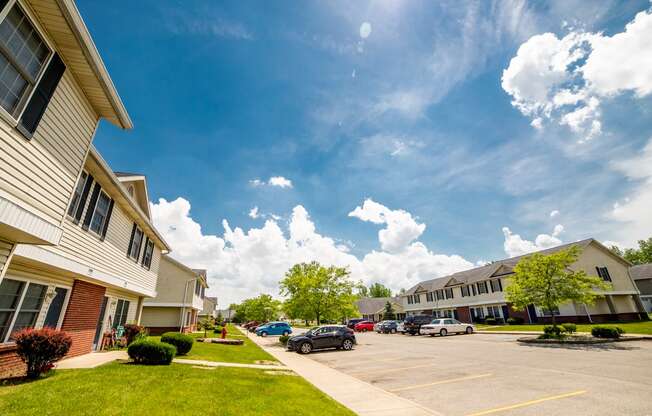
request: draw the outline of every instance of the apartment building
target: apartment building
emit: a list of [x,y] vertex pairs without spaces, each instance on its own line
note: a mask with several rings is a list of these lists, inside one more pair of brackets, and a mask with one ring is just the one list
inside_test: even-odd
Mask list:
[[85,354],[96,348],[104,330],[138,320],[143,299],[155,295],[159,258],[169,248],[151,224],[144,180],[132,177],[118,178],[91,144],[99,122],[103,118],[124,129],[132,128],[132,124],[73,1],[69,0],[0,0],[0,377],[22,374],[24,366],[15,353],[12,335],[21,328],[49,326],[66,330],[74,339],[69,355]]
[[432,314],[438,317],[452,317],[467,322],[479,322],[488,317],[494,317],[503,321],[511,317],[521,317],[528,323],[549,322],[553,313],[562,320],[570,322],[601,322],[615,320],[635,320],[647,318],[637,289],[629,273],[630,264],[594,239],[587,239],[538,252],[548,254],[577,245],[582,251],[575,264],[570,267],[574,270],[584,270],[587,274],[596,275],[612,285],[612,290],[603,293],[604,297],[600,299],[593,305],[568,303],[551,312],[535,305],[529,305],[526,310],[515,311],[506,300],[504,290],[510,283],[510,278],[517,263],[523,256],[502,260],[480,267],[443,277],[421,282],[408,290],[401,296],[404,309],[408,315],[421,314]]
[[652,263],[648,263],[631,267],[630,274],[640,292],[640,296],[645,309],[648,313],[652,313]]
[[374,322],[379,322],[383,320],[387,303],[390,303],[397,319],[401,320],[405,318],[405,315],[401,298],[399,295],[395,297],[367,298],[361,298],[356,301],[356,305],[363,319]]
[[156,290],[157,294],[150,299],[145,300],[141,322],[149,331],[153,335],[158,335],[169,331],[188,332],[195,331],[199,313],[204,309],[205,291],[208,287],[205,270],[193,269],[168,256],[163,256],[161,259]]
[[217,308],[218,301],[217,297],[213,297],[205,296],[203,300],[203,306],[202,310],[198,314],[198,318],[201,322],[202,319],[214,319],[218,317],[218,313]]

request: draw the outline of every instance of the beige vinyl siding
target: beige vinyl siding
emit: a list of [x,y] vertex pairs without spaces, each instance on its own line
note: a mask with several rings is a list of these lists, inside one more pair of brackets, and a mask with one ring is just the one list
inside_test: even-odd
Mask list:
[[22,278],[44,282],[50,284],[62,286],[72,287],[74,282],[74,278],[41,270],[31,266],[12,262],[7,272],[6,277],[15,277]]
[[172,327],[179,326],[181,322],[181,308],[177,307],[150,307],[144,306],[140,325],[147,327]]
[[0,279],[4,272],[8,262],[14,245],[11,243],[1,240],[0,241]]
[[65,213],[71,195],[91,142],[98,118],[77,86],[70,72],[66,71],[60,81],[37,129],[32,139],[28,140],[4,121],[0,121],[0,188],[43,215],[51,222],[59,224]]

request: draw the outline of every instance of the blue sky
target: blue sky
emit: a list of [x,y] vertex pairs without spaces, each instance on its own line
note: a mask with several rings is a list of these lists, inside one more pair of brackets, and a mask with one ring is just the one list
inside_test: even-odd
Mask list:
[[[312,259],[350,266],[356,279],[384,282],[395,289],[482,262],[589,236],[627,246],[652,234],[650,184],[652,101],[649,1],[468,2],[382,1],[282,2],[226,1],[155,1],[121,2],[108,9],[103,3],[79,0],[79,8],[136,127],[127,133],[103,121],[94,142],[114,169],[146,173],[157,224],[173,247],[175,256],[193,267],[206,267],[222,304],[262,292],[274,293],[276,281],[291,262]],[[273,186],[270,177],[284,177],[292,186]]]

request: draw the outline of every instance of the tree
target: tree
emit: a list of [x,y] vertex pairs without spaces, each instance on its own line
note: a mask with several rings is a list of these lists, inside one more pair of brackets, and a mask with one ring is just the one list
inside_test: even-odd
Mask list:
[[326,267],[314,261],[313,262],[296,264],[286,273],[284,279],[280,281],[280,291],[282,296],[288,296],[283,306],[286,313],[290,318],[309,320],[316,320],[318,326],[323,319],[332,320],[353,316],[356,312],[355,301],[357,297],[354,291],[359,286],[348,278],[350,274],[347,269],[333,266]]
[[395,313],[394,309],[390,301],[386,302],[385,308],[383,316],[383,320],[394,320],[396,316]]
[[641,264],[652,263],[652,236],[646,240],[639,240],[638,243],[639,249],[632,248],[628,248],[623,251],[618,246],[612,246],[611,249],[613,252],[619,255],[624,258],[631,263],[637,265]]
[[552,312],[561,304],[572,301],[580,303],[593,304],[597,298],[602,296],[595,290],[607,290],[611,287],[596,276],[589,276],[583,271],[575,271],[568,269],[578,258],[580,250],[576,245],[568,249],[547,255],[535,253],[524,258],[514,267],[514,274],[510,279],[510,284],[505,288],[507,301],[512,303],[515,310],[521,310],[532,304],[542,307],[551,312],[553,326],[556,326],[555,316]]
[[272,298],[269,294],[262,294],[257,297],[243,300],[240,304],[230,306],[235,310],[234,322],[244,322],[253,320],[266,322],[278,318],[281,304],[281,302]]
[[369,288],[364,285],[361,284],[358,289],[357,291],[357,295],[361,298],[364,298],[369,297]]
[[391,290],[387,287],[380,283],[373,283],[369,288],[369,296],[374,298],[391,297],[392,295]]

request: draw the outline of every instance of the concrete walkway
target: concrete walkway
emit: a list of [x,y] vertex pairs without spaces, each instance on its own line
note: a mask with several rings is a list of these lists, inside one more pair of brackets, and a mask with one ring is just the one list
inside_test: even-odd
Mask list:
[[210,367],[225,367],[248,368],[256,369],[273,370],[283,370],[287,371],[291,370],[289,367],[278,365],[247,364],[243,363],[216,362],[214,361],[200,360],[184,359],[174,358],[173,363],[194,365]]
[[119,351],[95,352],[79,356],[66,359],[56,363],[55,368],[58,369],[73,369],[94,368],[116,360],[128,360],[129,358],[125,350]]
[[441,414],[433,411],[411,401],[403,398],[336,370],[297,353],[287,351],[278,345],[276,336],[263,338],[252,335],[250,339],[288,367],[311,383],[320,390],[359,415],[368,416],[441,416]]

